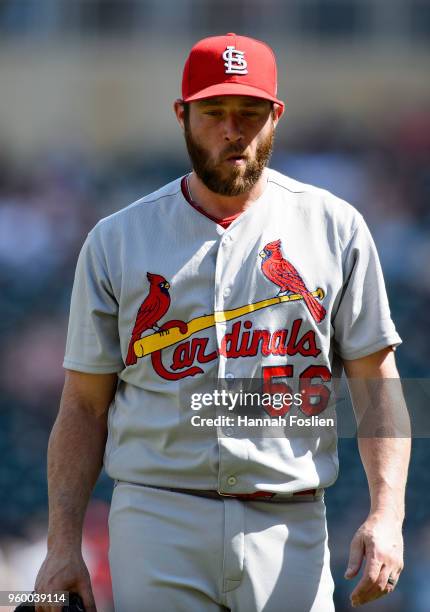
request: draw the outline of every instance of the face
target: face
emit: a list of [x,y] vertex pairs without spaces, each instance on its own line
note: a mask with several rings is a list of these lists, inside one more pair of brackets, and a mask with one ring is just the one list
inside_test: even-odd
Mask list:
[[233,196],[248,192],[259,179],[271,155],[275,128],[281,112],[277,105],[273,110],[270,101],[244,96],[222,96],[220,97],[189,103],[189,112],[184,115],[183,120],[185,139],[194,170],[209,190],[222,195]]

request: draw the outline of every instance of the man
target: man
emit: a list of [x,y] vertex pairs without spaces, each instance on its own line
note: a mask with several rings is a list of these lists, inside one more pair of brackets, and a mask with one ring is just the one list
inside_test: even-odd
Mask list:
[[[353,207],[322,190],[301,184],[267,168],[275,131],[285,107],[276,94],[276,66],[273,51],[262,42],[233,34],[203,39],[193,47],[183,70],[182,98],[173,105],[192,163],[192,172],[98,223],[88,236],[80,256],[75,277],[65,361],[66,377],[60,410],[49,442],[48,471],[50,509],[47,557],[36,580],[37,591],[68,589],[82,594],[87,611],[95,609],[89,578],[80,549],[83,516],[103,461],[108,474],[115,480],[110,516],[110,560],[116,612],[214,611],[327,612],[333,609],[333,583],[330,572],[323,492],[337,477],[336,431],[322,427],[312,436],[292,434],[246,435],[234,419],[199,432],[199,399],[211,418],[231,416],[233,406],[222,412],[222,393],[239,379],[261,381],[263,390],[299,399],[295,407],[288,401],[258,406],[260,416],[317,416],[329,409],[327,386],[346,369],[359,422],[368,422],[368,401],[376,402],[371,412],[386,431],[395,411],[388,391],[362,389],[362,381],[398,379],[393,351],[401,342],[390,316],[383,279],[375,248],[362,216]],[[351,596],[355,606],[392,592],[402,569],[402,527],[409,444],[407,437],[396,437],[391,426],[389,437],[369,435],[358,440],[372,500],[369,515],[352,540],[347,578],[363,573]],[[205,394],[214,380],[221,388]]]

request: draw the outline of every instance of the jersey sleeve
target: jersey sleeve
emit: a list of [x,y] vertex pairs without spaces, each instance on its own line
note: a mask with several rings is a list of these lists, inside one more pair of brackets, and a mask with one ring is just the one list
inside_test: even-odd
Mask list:
[[335,351],[343,358],[348,360],[362,358],[391,345],[395,349],[402,341],[391,318],[388,300],[381,266],[375,244],[368,228],[361,214],[357,214],[357,226],[344,254],[344,276],[345,280],[332,323],[334,330],[334,341]]
[[118,326],[118,303],[114,295],[109,278],[101,244],[95,229],[88,236],[81,250],[77,263],[72,293],[65,356],[63,363],[64,368],[91,373],[112,373],[121,371],[124,367],[121,353]]

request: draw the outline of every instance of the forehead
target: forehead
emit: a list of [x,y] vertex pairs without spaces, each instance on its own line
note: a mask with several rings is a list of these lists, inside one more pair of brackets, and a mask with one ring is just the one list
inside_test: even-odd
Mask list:
[[249,96],[227,95],[225,96],[219,96],[197,101],[191,104],[195,104],[197,108],[206,108],[210,106],[229,108],[255,107],[264,108],[270,108],[270,101],[260,98]]

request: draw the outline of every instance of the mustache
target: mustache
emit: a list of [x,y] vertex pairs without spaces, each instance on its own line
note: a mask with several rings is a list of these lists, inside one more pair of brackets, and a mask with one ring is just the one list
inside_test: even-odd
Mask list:
[[230,145],[224,149],[220,155],[220,159],[223,160],[233,155],[247,157],[245,153],[246,147],[244,149],[242,146],[238,145]]

